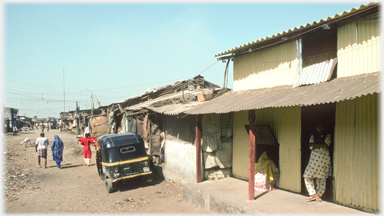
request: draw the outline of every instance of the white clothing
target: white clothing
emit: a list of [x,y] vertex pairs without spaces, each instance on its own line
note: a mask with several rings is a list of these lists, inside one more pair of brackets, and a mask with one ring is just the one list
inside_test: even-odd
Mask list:
[[85,163],[88,165],[90,164],[90,160],[92,159],[89,158],[84,158]]
[[49,145],[49,142],[47,138],[43,137],[38,137],[35,143],[35,144],[39,144],[38,145],[37,149],[38,148],[46,149],[46,146]]
[[[317,179],[311,178],[304,178],[305,184],[307,189],[310,196],[317,194],[321,198],[324,193],[326,188],[326,179],[324,178],[315,178]],[[315,186],[315,182],[313,181],[316,181],[316,189]]]

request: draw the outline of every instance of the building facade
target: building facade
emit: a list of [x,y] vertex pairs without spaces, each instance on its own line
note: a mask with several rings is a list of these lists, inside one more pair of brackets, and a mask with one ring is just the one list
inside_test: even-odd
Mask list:
[[250,113],[255,112],[255,125],[269,125],[279,145],[279,160],[278,165],[281,174],[275,187],[297,193],[307,194],[302,177],[309,158],[308,140],[317,123],[322,123],[333,138],[330,152],[332,160],[330,176],[327,180],[327,186],[324,199],[346,206],[369,212],[378,212],[380,208],[380,173],[379,167],[380,159],[379,112],[381,56],[380,4],[370,3],[315,22],[310,23],[218,53],[218,60],[233,61],[233,75],[234,91],[190,111],[189,114],[226,113],[233,112],[233,177],[250,181],[250,140],[244,126],[250,123]]

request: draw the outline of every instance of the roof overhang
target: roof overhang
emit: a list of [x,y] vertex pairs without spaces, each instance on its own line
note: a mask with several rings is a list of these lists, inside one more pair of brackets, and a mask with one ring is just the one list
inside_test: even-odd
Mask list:
[[328,82],[294,88],[291,86],[279,86],[275,87],[240,91],[232,91],[185,112],[187,114],[191,115],[217,113],[218,114],[257,109],[281,107],[302,106],[307,106],[321,104],[332,103],[346,100],[350,100],[362,96],[381,92],[380,87],[380,72],[373,73],[340,78],[335,79]]

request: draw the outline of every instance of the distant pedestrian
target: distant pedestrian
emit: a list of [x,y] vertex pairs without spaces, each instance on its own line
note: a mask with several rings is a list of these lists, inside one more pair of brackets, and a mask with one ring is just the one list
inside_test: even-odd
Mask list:
[[47,127],[47,132],[48,132],[50,128],[49,123]]
[[59,169],[61,169],[61,163],[63,160],[63,153],[64,145],[62,141],[58,136],[59,135],[54,135],[55,139],[52,143],[51,145],[51,149],[53,156],[53,160],[55,161],[58,168]]
[[13,126],[13,135],[16,135],[17,131],[17,130],[16,126]]
[[36,139],[35,148],[37,153],[38,161],[38,165],[39,169],[41,166],[40,162],[40,158],[44,158],[44,168],[47,168],[47,145],[49,145],[49,143],[48,139],[44,137],[44,133],[40,133],[40,137]]
[[41,133],[44,133],[44,125],[42,123],[41,128]]
[[324,129],[323,124],[318,124],[316,127],[316,132],[311,135],[309,142],[309,148],[311,149],[311,153],[309,161],[303,176],[307,190],[310,196],[305,201],[313,201],[320,202],[322,201],[321,196],[324,194],[326,186],[326,180],[329,174],[330,164],[331,160],[329,152],[331,141],[331,135],[323,133]]
[[161,161],[164,162],[165,162],[165,135],[163,131],[160,135],[161,139],[162,139],[160,149],[161,156],[160,154],[161,158]]

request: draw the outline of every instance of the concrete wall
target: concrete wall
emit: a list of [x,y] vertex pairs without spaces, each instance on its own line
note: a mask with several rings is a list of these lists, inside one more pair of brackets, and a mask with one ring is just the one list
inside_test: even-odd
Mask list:
[[163,168],[163,172],[165,179],[173,182],[179,185],[186,183],[192,182],[196,182],[196,146],[177,139],[173,140],[166,140],[165,145],[165,164]]

